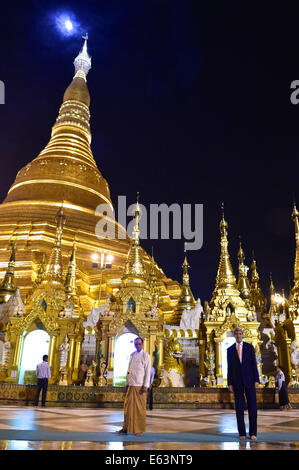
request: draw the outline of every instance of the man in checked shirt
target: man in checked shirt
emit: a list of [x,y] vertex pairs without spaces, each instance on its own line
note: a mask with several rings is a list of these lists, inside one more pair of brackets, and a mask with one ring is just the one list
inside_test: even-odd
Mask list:
[[48,385],[48,381],[51,376],[50,367],[48,363],[48,355],[44,355],[43,358],[43,362],[37,365],[36,372],[37,380],[38,378],[37,389],[35,399],[35,406],[38,406],[40,392],[42,389],[42,404],[43,408],[45,406],[47,390]]

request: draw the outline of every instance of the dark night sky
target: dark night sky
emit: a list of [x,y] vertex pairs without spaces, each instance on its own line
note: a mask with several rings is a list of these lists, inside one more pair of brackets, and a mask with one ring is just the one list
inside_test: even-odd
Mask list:
[[[73,61],[82,45],[81,35],[88,30],[92,68],[88,76],[88,85],[91,96],[92,151],[100,170],[109,183],[112,199],[116,204],[118,195],[126,195],[129,203],[135,202],[136,191],[141,191],[141,203],[204,203],[204,244],[202,250],[189,252],[191,284],[195,297],[210,300],[214,286],[219,260],[219,227],[221,202],[225,201],[225,217],[229,224],[229,249],[234,270],[237,276],[238,236],[242,237],[247,265],[251,265],[251,250],[255,250],[262,286],[268,296],[270,271],[277,289],[289,290],[288,278],[292,279],[295,250],[293,223],[291,219],[293,192],[299,206],[298,181],[299,105],[295,106],[290,101],[290,83],[299,78],[299,6],[292,2],[213,2],[165,0],[86,1],[78,2],[20,2],[19,7],[1,4],[0,33],[1,60],[0,78],[6,85],[6,104],[0,106],[1,171],[0,182],[0,199],[4,199],[18,170],[34,158],[49,140],[51,128],[55,121],[64,91],[73,76]],[[167,276],[180,281],[183,256],[183,242],[179,240],[142,242],[149,252],[154,245],[156,259]],[[62,37],[51,19],[61,12],[71,12],[80,26],[76,37]]]

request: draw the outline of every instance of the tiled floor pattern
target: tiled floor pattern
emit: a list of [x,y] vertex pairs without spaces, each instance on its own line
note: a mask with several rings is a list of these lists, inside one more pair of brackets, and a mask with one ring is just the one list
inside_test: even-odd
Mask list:
[[[258,410],[258,430],[261,440],[256,442],[247,441],[243,442],[238,441],[235,414],[233,410],[204,410],[160,409],[147,411],[147,428],[141,443],[136,436],[125,436],[122,442],[120,435],[116,437],[115,432],[121,427],[123,418],[122,410],[109,409],[42,408],[28,407],[0,406],[0,450],[48,450],[52,449],[71,450],[138,450],[197,450],[229,450],[248,449],[263,450],[280,449],[299,450],[299,410],[280,411],[276,410]],[[97,438],[93,436],[93,442],[88,441],[89,433],[98,433],[101,442],[97,442]],[[261,441],[263,436],[271,435],[271,439],[266,442]],[[30,440],[27,436],[34,431],[35,438]],[[76,435],[75,440],[68,440],[69,435]],[[198,436],[200,442],[188,442],[188,435],[191,441],[196,441]],[[49,437],[40,438],[38,434]],[[52,437],[59,434],[59,439]],[[211,442],[206,442],[211,435]],[[199,437],[205,436],[203,440]]]

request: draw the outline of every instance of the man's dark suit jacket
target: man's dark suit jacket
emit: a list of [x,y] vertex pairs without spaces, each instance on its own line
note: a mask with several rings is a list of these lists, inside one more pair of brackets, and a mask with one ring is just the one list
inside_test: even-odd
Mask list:
[[227,349],[227,359],[228,369],[227,382],[228,386],[231,385],[235,388],[249,388],[254,387],[254,383],[257,382],[259,383],[259,378],[256,361],[255,353],[254,349],[252,345],[243,341],[242,363],[240,363],[236,346],[236,343]]

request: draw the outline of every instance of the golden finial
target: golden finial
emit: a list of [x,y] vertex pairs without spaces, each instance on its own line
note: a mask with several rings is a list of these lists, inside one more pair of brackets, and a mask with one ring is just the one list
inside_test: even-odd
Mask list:
[[136,245],[139,244],[140,232],[139,227],[139,223],[140,215],[141,213],[139,204],[140,194],[141,193],[137,192],[136,199],[135,212],[134,210],[135,223],[133,231],[133,239]]
[[82,48],[78,55],[75,59],[74,61],[75,71],[75,77],[83,78],[86,82],[86,77],[91,67],[91,58],[88,53],[87,49],[87,45],[88,35],[86,32],[85,36],[82,36],[82,39],[84,39],[84,43]]
[[242,250],[241,236],[239,235],[240,244],[239,253],[238,251],[239,269],[239,277],[237,286],[240,292],[242,298],[244,299],[249,297],[250,290],[249,279],[248,281],[247,275],[248,267],[244,265],[245,255],[243,249]]
[[54,245],[52,249],[46,269],[45,274],[45,280],[51,280],[62,281],[63,270],[63,266],[61,248],[61,243],[62,237],[63,227],[65,223],[66,219],[63,208],[63,202],[59,209],[57,213],[55,218],[56,224],[56,233]]
[[142,249],[140,245],[140,241],[139,220],[141,212],[139,205],[139,201],[140,195],[138,191],[137,193],[136,204],[134,214],[135,220],[135,224],[133,229],[131,245],[129,251],[124,271],[124,275],[123,279],[128,277],[133,278],[144,278],[146,270],[143,261],[143,256]]
[[272,276],[272,274],[270,271],[270,293],[272,296],[275,292],[275,289]]
[[224,217],[224,202],[222,202],[221,207],[222,214],[222,218],[220,224],[220,228],[221,236],[224,238],[228,237],[227,236],[227,231],[228,225]]
[[157,305],[159,300],[159,291],[157,283],[157,279],[155,267],[156,264],[154,258],[154,249],[152,245],[151,270],[150,268],[149,283],[150,290],[154,304]]
[[14,241],[11,241],[11,253],[10,258],[8,263],[8,267],[3,280],[0,286],[0,301],[3,302],[7,302],[11,296],[15,293],[16,289],[15,278],[14,279],[15,265],[16,245]]
[[65,290],[68,295],[76,295],[76,255],[75,257],[76,249],[76,243],[74,240],[73,244],[70,258],[69,260],[68,269],[65,281]]
[[295,234],[296,250],[294,268],[294,278],[295,284],[298,289],[299,285],[299,213],[297,209],[295,200],[295,196],[294,195],[293,206],[292,217],[295,227]]
[[222,219],[220,223],[220,227],[221,241],[220,239],[221,249],[220,262],[217,275],[216,282],[216,288],[221,287],[226,287],[231,286],[236,287],[236,282],[235,278],[230,261],[230,258],[228,250],[228,244],[227,231],[228,225],[224,218],[224,202],[221,206],[222,212]]
[[188,272],[190,267],[187,260],[187,244],[188,243],[184,242],[184,261],[182,266],[183,270],[183,276],[182,289],[181,293],[176,309],[177,315],[182,313],[184,309],[190,310],[195,306],[195,302],[194,297],[191,290],[190,283],[189,272]]
[[257,265],[256,263],[254,250],[252,250],[252,261],[251,268],[252,272],[251,281],[253,285],[254,288],[258,288],[257,282],[259,281],[259,276],[257,270]]
[[243,252],[242,246],[241,235],[239,235],[239,250],[238,255],[239,263],[242,264],[243,264],[245,259],[244,250]]

